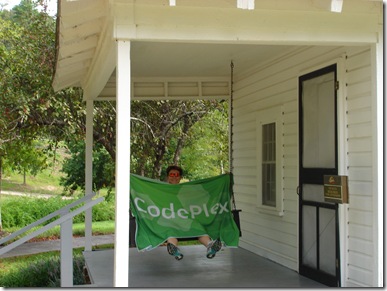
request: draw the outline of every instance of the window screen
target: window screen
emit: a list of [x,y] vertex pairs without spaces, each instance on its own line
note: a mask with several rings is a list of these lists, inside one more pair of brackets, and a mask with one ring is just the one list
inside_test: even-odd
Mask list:
[[271,123],[262,125],[262,204],[275,207],[276,205],[276,128],[275,123]]

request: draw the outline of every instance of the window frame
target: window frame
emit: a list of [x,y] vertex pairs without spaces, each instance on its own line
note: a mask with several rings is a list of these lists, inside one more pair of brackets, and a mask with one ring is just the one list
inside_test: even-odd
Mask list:
[[[260,111],[259,111],[256,119],[257,145],[257,198],[256,206],[259,212],[280,216],[284,216],[283,203],[283,128],[283,113],[282,106],[277,106],[272,108]],[[263,161],[262,157],[263,143],[263,139],[262,135],[263,129],[263,125],[275,123],[275,153],[276,157],[275,162],[276,163],[275,170],[276,182],[275,180],[276,189],[275,206],[271,206],[263,204],[262,182],[263,176],[262,169]]]

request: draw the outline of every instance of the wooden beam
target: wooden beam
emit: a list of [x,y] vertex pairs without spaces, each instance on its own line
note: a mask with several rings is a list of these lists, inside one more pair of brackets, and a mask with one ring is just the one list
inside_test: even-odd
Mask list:
[[106,16],[108,1],[100,0],[83,0],[81,1],[61,1],[62,8],[61,9],[60,21],[61,29],[72,28],[77,26],[88,22],[98,18]]
[[375,11],[356,12],[343,12],[339,14],[320,10],[311,11],[295,10],[268,10],[258,9],[252,10],[191,7],[177,5],[176,7],[143,5],[121,5],[115,7],[116,18],[115,37],[119,39],[153,40],[164,41],[183,41],[221,43],[282,44],[306,44],[310,45],[349,44],[360,44],[376,42],[376,31],[379,19]]
[[93,19],[91,21],[79,24],[78,23],[75,27],[63,28],[61,31],[61,39],[65,39],[67,44],[71,43],[80,39],[86,38],[92,36],[90,35],[95,35],[99,34],[102,30],[103,24],[104,22],[102,17],[99,18]]
[[93,63],[91,64],[86,76],[82,81],[82,83],[84,90],[84,100],[93,99],[97,97],[103,89],[105,85],[108,81],[112,73],[116,67],[116,44],[112,38],[112,31],[105,27],[100,36],[99,43],[93,56]]

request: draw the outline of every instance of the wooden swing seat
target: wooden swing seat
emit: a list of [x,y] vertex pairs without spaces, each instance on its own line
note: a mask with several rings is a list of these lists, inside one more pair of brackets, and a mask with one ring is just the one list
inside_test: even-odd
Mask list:
[[[136,247],[135,237],[136,229],[136,220],[134,216],[130,213],[130,217],[129,242],[129,246],[132,247]],[[242,236],[240,224],[239,213],[243,210],[238,209],[234,209],[232,210],[233,218],[239,230],[239,234],[240,238]],[[198,240],[198,237],[187,237],[183,238],[178,238],[179,241],[189,241]]]

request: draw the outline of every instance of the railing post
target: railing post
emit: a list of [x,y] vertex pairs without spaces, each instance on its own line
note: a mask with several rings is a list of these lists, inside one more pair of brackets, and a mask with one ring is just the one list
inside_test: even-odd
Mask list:
[[[95,193],[92,193],[91,195],[85,196],[78,200],[69,204],[58,210],[24,227],[15,232],[14,232],[6,237],[0,239],[0,245],[16,237],[25,233],[34,227],[44,223],[45,222],[55,217],[64,213],[68,213],[69,212],[71,208],[75,207],[84,202],[87,203],[90,201],[92,201],[92,197],[94,197]],[[0,251],[0,255],[4,253]],[[29,237],[33,239],[34,236]],[[42,227],[45,228],[46,230],[46,227]],[[15,247],[17,246],[16,244]]]
[[[94,105],[93,100],[86,100],[86,133],[85,156],[85,195],[92,193],[93,187],[92,188],[93,182],[93,115]],[[90,208],[85,211],[85,245],[84,247],[85,251],[92,251],[92,208]]]
[[[61,246],[60,265],[61,287],[73,287],[73,257],[72,234],[72,226],[73,222],[72,218],[61,223],[60,228],[60,244]],[[67,213],[63,213],[63,215]]]
[[[12,234],[0,240],[0,244],[10,240],[18,235],[23,234],[34,226],[38,225],[56,216],[60,215],[60,217],[54,221],[49,223],[34,231],[3,247],[0,247],[0,255],[4,254],[38,235],[43,233],[57,225],[60,225],[61,239],[60,238],[61,252],[61,261],[60,265],[61,287],[73,287],[73,250],[72,231],[73,217],[81,213],[99,203],[103,201],[105,197],[100,197],[94,200],[90,200],[93,195],[84,197],[56,211]],[[78,205],[85,201],[85,205],[71,211],[72,208]]]

